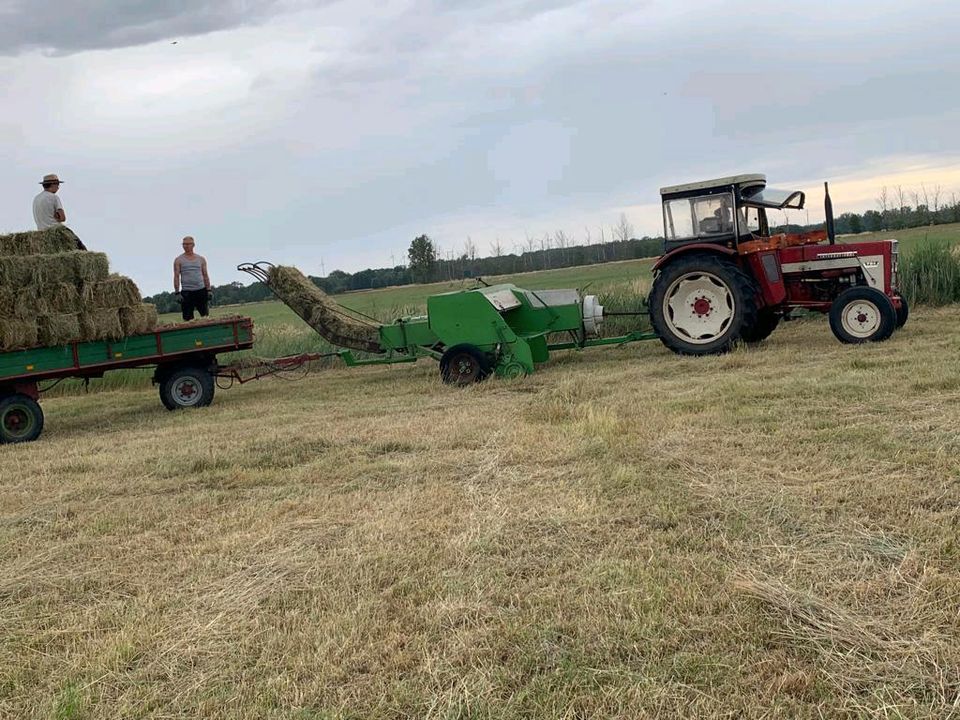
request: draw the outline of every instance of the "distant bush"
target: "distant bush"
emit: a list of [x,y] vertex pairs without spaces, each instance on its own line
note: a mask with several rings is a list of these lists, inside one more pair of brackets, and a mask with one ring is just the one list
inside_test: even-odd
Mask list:
[[960,301],[960,259],[951,249],[951,244],[925,239],[917,244],[910,252],[901,257],[901,290],[911,304],[943,305]]

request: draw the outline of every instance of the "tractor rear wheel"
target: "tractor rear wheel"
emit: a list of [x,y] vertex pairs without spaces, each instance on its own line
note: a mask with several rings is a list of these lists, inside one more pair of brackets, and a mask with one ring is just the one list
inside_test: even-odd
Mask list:
[[492,373],[492,363],[489,357],[474,345],[466,344],[460,344],[447,349],[442,356],[440,362],[440,374],[444,383],[460,386],[464,386],[483,381]]
[[0,399],[0,444],[27,442],[36,440],[42,432],[44,424],[44,416],[40,405],[29,396],[20,393],[16,393]]
[[747,343],[757,343],[766,339],[776,328],[780,322],[781,316],[777,313],[767,308],[758,311],[757,320],[752,326],[744,328],[741,334],[741,339]]
[[874,288],[859,286],[846,289],[833,301],[829,314],[831,330],[840,342],[855,344],[867,342],[878,342],[888,339],[896,328],[897,314],[893,304],[887,295]]
[[649,302],[651,324],[664,345],[679,354],[695,355],[718,354],[728,351],[747,329],[753,327],[757,321],[757,301],[758,289],[754,281],[731,260],[715,255],[696,254],[677,258],[659,271],[654,281]]
[[909,306],[906,298],[902,296],[900,298],[900,307],[896,311],[897,320],[896,321],[896,328],[900,328],[904,326],[909,316]]

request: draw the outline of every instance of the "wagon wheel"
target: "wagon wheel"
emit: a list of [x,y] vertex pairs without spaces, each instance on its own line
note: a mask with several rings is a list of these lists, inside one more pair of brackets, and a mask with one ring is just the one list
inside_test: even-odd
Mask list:
[[0,443],[10,443],[29,442],[37,439],[43,430],[44,418],[42,410],[38,403],[27,395],[18,393],[6,397],[0,400]]
[[195,367],[187,367],[174,370],[161,382],[159,392],[162,403],[169,410],[183,409],[209,406],[213,399],[215,388],[213,377],[207,369]]

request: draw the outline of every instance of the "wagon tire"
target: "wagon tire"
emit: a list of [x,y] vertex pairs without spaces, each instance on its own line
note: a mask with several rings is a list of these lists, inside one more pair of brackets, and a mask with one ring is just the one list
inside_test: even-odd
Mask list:
[[36,440],[42,432],[44,425],[44,416],[41,407],[32,397],[19,393],[6,396],[0,402],[0,444],[28,442]]
[[844,343],[853,344],[868,342],[879,342],[888,339],[897,327],[897,314],[891,299],[882,292],[874,288],[859,286],[844,290],[833,302],[829,313],[830,327],[836,338]]
[[161,402],[170,411],[192,408],[209,406],[214,399],[215,385],[213,377],[209,371],[203,368],[195,367],[181,367],[166,374],[160,385],[159,391]]
[[659,270],[654,280],[649,299],[650,320],[656,334],[663,344],[676,353],[686,355],[705,355],[726,353],[742,338],[745,330],[754,326],[757,321],[757,300],[759,290],[755,282],[732,261],[719,255],[698,253],[674,258]]
[[443,354],[440,361],[440,375],[444,383],[459,386],[466,386],[483,381],[492,373],[493,364],[489,356],[474,345],[466,344],[460,344],[447,349]]

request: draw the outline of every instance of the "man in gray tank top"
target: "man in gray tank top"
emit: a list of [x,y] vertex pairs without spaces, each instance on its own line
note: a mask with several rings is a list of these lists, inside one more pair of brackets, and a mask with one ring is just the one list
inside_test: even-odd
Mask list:
[[174,260],[174,291],[182,307],[182,316],[184,321],[194,320],[194,312],[198,311],[201,317],[207,317],[209,313],[210,283],[205,258],[194,253],[195,242],[193,237],[187,236],[181,241],[184,252]]

